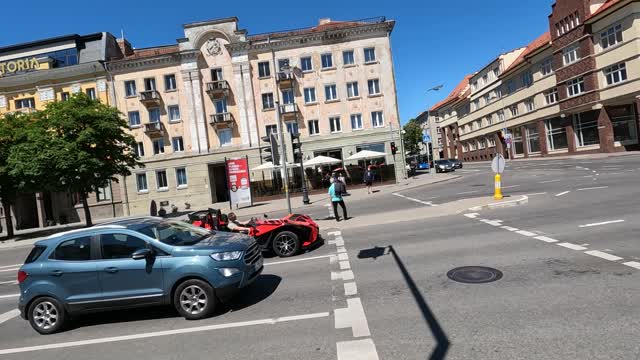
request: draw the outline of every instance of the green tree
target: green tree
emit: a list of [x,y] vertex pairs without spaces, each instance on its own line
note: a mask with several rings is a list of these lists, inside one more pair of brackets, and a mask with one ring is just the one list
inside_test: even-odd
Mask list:
[[49,103],[46,108],[34,115],[27,132],[27,141],[16,147],[9,159],[13,176],[36,179],[35,185],[41,190],[52,191],[69,191],[79,193],[83,206],[87,227],[92,225],[91,215],[87,200],[88,193],[95,192],[98,188],[105,187],[112,181],[118,182],[117,176],[129,176],[131,167],[142,166],[133,150],[135,143],[134,137],[126,132],[127,123],[117,109],[106,105],[79,92],[66,101]]
[[422,129],[419,123],[414,119],[412,119],[404,125],[403,130],[405,131],[404,138],[404,146],[407,152],[408,152],[412,155],[419,154],[420,150],[420,144],[422,141]]

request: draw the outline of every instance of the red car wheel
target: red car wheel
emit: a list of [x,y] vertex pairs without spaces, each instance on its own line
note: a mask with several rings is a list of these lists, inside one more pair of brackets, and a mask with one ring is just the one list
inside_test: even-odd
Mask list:
[[300,242],[298,237],[295,233],[288,231],[282,231],[275,236],[272,242],[272,247],[275,253],[280,257],[289,257],[297,254],[300,248]]

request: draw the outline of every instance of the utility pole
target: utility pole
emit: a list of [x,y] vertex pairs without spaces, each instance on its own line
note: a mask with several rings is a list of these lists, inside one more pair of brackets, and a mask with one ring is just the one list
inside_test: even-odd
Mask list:
[[277,129],[279,138],[280,146],[281,160],[281,164],[283,171],[284,190],[287,202],[288,210],[289,215],[292,213],[290,196],[289,191],[289,180],[287,166],[287,160],[286,156],[284,139],[283,128],[282,120],[280,114],[280,104],[278,100],[275,103],[276,116],[277,124],[278,124]]

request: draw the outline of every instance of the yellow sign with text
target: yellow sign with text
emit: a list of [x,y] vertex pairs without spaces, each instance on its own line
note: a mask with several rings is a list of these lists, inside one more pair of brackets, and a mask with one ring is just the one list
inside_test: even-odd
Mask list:
[[34,56],[33,58],[29,58],[10,61],[4,62],[0,62],[0,77],[10,74],[25,71],[31,70],[35,70],[39,69],[39,62]]

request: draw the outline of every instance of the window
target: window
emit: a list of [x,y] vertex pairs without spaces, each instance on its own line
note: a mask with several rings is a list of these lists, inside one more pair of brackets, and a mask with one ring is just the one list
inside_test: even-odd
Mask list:
[[266,136],[268,136],[273,133],[273,134],[277,134],[277,125],[266,125]]
[[493,123],[493,114],[489,114],[491,115],[488,115],[486,119],[487,121],[487,125],[492,125]]
[[315,88],[313,87],[309,88],[304,88],[304,99],[306,104],[315,103],[316,101],[316,97]]
[[94,88],[89,88],[87,89],[86,90],[86,95],[92,100],[96,100],[96,89]]
[[20,99],[15,101],[15,105],[16,109],[21,109],[26,108],[31,109],[35,108],[35,99],[33,98],[23,98],[25,99]]
[[509,79],[507,83],[507,92],[508,94],[512,94],[516,89],[515,82],[513,79]]
[[337,91],[335,83],[334,85],[326,85],[325,88],[325,100],[328,101],[337,100]]
[[263,109],[267,110],[268,109],[273,109],[274,107],[274,102],[273,93],[264,93],[266,94],[262,94],[262,99]]
[[526,70],[528,71],[523,72],[521,76],[522,80],[522,83],[524,87],[528,87],[532,85],[533,83],[533,78],[532,73],[530,70]]
[[528,152],[531,153],[535,153],[540,152],[539,138],[539,134],[538,129],[536,124],[532,124],[525,127],[527,136],[527,142]]
[[136,84],[134,80],[124,81],[125,93],[126,97],[132,97],[137,95]]
[[376,60],[375,48],[366,48],[365,47],[364,52],[365,63],[369,63],[377,61]]
[[156,171],[157,189],[160,190],[167,189],[168,187],[167,175],[165,170],[158,170],[160,171]]
[[164,75],[165,92],[166,91],[172,91],[177,89],[177,86],[175,74]]
[[145,78],[144,81],[145,91],[149,91],[156,90],[156,83],[155,78]]
[[501,110],[497,112],[498,120],[501,122],[503,122],[505,119],[504,111],[502,110]]
[[576,145],[579,147],[594,145],[598,145],[600,141],[599,140],[599,133],[598,129],[597,118],[593,117],[589,119],[590,118],[583,118],[580,113],[573,115],[573,122],[575,131]]
[[347,94],[348,98],[352,98],[359,97],[359,92],[358,83],[356,82],[350,82],[348,83],[347,84]]
[[509,107],[510,113],[511,113],[511,117],[515,117],[518,116],[518,106],[517,104]]
[[281,71],[284,69],[286,69],[290,68],[290,62],[288,58],[284,58],[286,59],[278,59],[278,70]]
[[310,57],[303,57],[300,59],[301,69],[301,70],[305,72],[312,71],[313,69],[312,62],[312,58]]
[[471,85],[472,90],[475,91],[478,87],[478,82],[476,81],[474,81]]
[[563,50],[563,61],[564,65],[567,65],[575,62],[579,59],[579,55],[578,51],[579,49],[579,45],[577,44],[573,44]]
[[161,116],[160,109],[158,108],[152,108],[148,110],[149,114],[149,121],[152,123],[156,123],[160,122],[160,114]]
[[338,133],[342,131],[340,117],[330,117],[329,119],[330,125],[330,129],[331,133]]
[[491,100],[491,98],[489,94],[485,94],[484,96],[484,100],[485,106],[489,104],[490,104]]
[[533,98],[528,98],[530,99],[525,100],[525,107],[528,113],[535,110],[535,103]]
[[320,134],[319,125],[319,121],[317,120],[309,120],[308,123],[308,127],[309,135],[311,136]]
[[496,146],[496,142],[494,136],[491,136],[487,137],[488,148],[489,147],[494,147]]
[[359,130],[363,129],[362,115],[360,114],[352,114],[350,117],[352,130]]
[[97,196],[97,201],[99,202],[108,201],[112,199],[111,187],[107,186],[106,187],[102,187],[98,188],[96,192]]
[[605,67],[604,73],[607,81],[607,85],[611,85],[619,83],[627,80],[627,76],[626,65],[625,63],[619,63],[606,68]]
[[91,237],[87,236],[65,241],[60,244],[52,255],[52,258],[56,260],[73,261],[87,261],[91,259]]
[[220,81],[224,80],[222,68],[213,68],[215,69],[211,69],[211,77],[212,81]]
[[483,84],[486,85],[489,83],[488,74],[485,74],[482,78]]
[[293,89],[289,89],[285,90],[282,90],[282,96],[283,104],[293,104],[294,102],[294,93]]
[[548,90],[543,93],[545,98],[545,102],[548,106],[549,105],[556,103],[558,100],[558,92],[557,88],[553,88],[549,90]]
[[609,28],[605,31],[600,34],[601,45],[604,50],[615,45],[623,41],[622,32],[622,25],[618,24]]
[[102,252],[102,259],[130,259],[133,253],[138,250],[147,248],[148,244],[143,240],[134,236],[123,234],[102,234],[100,237]]
[[496,68],[493,70],[494,78],[496,78],[497,80],[498,76],[499,78],[500,72],[499,68]]
[[562,119],[558,118],[544,121],[547,135],[547,146],[549,151],[564,149],[568,148],[567,136],[566,135],[566,130],[564,126],[562,126]]
[[343,54],[343,65],[353,65],[355,62],[354,58],[354,54],[353,50],[348,50],[350,51],[344,51]]
[[164,141],[161,137],[160,139],[157,139],[153,140],[153,154],[156,155],[164,153]]
[[132,127],[136,127],[140,126],[141,122],[140,121],[140,116],[139,111],[130,111],[128,114],[129,126]]
[[465,153],[469,151],[469,147],[467,143],[464,143],[462,146],[463,152],[465,152]]
[[220,144],[220,146],[228,146],[232,144],[232,130],[230,129],[221,129],[219,130],[218,131],[218,136]]
[[484,149],[486,147],[485,140],[486,139],[482,138],[478,140],[477,141],[477,145],[478,149]]
[[322,54],[321,57],[322,68],[325,69],[332,68],[333,66],[332,54],[330,53],[326,53],[328,54]]
[[219,99],[215,100],[214,105],[215,105],[216,113],[219,114],[228,113],[227,104],[226,98],[221,98],[223,99]]
[[473,101],[471,105],[472,105],[472,110],[474,111],[479,109],[480,107],[480,99],[477,99]]
[[524,153],[524,149],[522,135],[522,128],[520,127],[518,128],[513,129],[512,142],[513,146],[513,150],[515,154],[522,154]]
[[295,121],[291,121],[285,123],[287,130],[288,133],[291,134],[299,134],[299,127],[297,122]]
[[184,150],[183,138],[180,136],[176,137],[173,137],[172,140],[173,151],[176,152],[183,152]]
[[172,122],[180,121],[180,110],[179,105],[170,105],[169,107],[168,105],[169,121]]
[[502,98],[502,89],[503,88],[499,87],[495,89],[494,92],[496,99],[498,99]]
[[633,105],[628,105],[626,106],[610,107],[606,108],[612,123],[614,135],[614,141],[619,142],[631,142],[635,143],[637,140],[637,136],[636,119]]
[[544,59],[542,63],[541,64],[541,72],[543,76],[551,74],[553,71],[553,66],[552,68],[553,61],[552,57],[551,57]]
[[137,142],[135,146],[134,145],[134,150],[135,154],[139,157],[144,157],[145,155],[144,146],[143,142]]
[[481,125],[481,121],[479,120],[477,120],[472,123],[472,128],[473,130],[477,130],[480,129]]
[[370,79],[372,80],[368,80],[368,87],[369,95],[375,95],[380,94],[380,88],[379,79]]
[[371,112],[372,125],[375,129],[376,128],[384,127],[384,122],[383,115],[382,111],[373,111],[375,112]]
[[477,143],[474,141],[472,141],[469,143],[469,147],[471,151],[475,151],[476,149]]
[[259,77],[262,78],[269,77],[270,75],[270,65],[268,61],[264,61],[266,62],[260,62],[258,63],[258,67]]
[[575,79],[567,81],[566,83],[567,89],[567,93],[568,97],[571,97],[576,96],[584,92],[585,90],[584,77],[580,77]]
[[64,101],[65,101],[69,100],[70,96],[70,93],[68,92],[62,92],[61,95],[61,100]]
[[182,167],[180,168],[176,168],[176,180],[177,186],[178,188],[182,187],[186,187],[188,185],[186,168]]

